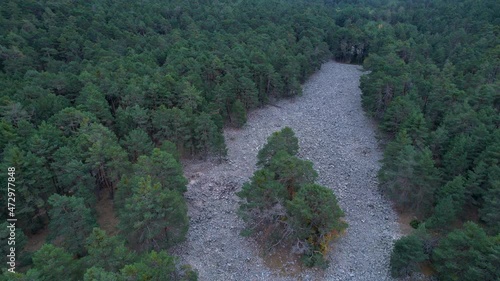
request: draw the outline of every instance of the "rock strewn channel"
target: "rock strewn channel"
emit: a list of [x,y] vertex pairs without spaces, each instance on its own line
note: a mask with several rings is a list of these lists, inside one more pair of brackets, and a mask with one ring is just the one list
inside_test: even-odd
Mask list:
[[[225,134],[228,150],[228,161],[221,164],[206,162],[185,162],[185,172],[190,182],[185,195],[189,204],[190,228],[187,240],[173,250],[185,262],[189,263],[199,271],[199,280],[371,280],[376,281],[389,280],[388,263],[393,241],[400,236],[397,218],[389,202],[382,197],[377,190],[377,173],[382,155],[375,137],[375,127],[369,118],[365,116],[361,107],[359,83],[360,67],[332,62],[328,62],[303,85],[303,96],[278,102],[279,107],[269,106],[252,112],[244,129],[226,129]],[[332,245],[332,250],[329,255],[330,267],[323,272],[319,270],[306,270],[296,275],[286,275],[265,266],[258,249],[253,240],[239,236],[244,224],[237,216],[238,198],[235,194],[254,172],[257,152],[264,144],[269,134],[286,126],[292,127],[300,141],[299,156],[312,161],[319,174],[318,183],[333,189],[346,216],[349,226],[346,233]]]

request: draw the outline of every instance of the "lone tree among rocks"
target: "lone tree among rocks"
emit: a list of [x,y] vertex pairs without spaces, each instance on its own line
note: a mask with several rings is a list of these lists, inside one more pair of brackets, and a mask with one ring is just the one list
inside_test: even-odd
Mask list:
[[330,189],[314,183],[318,175],[311,162],[296,157],[298,150],[298,140],[291,128],[287,127],[269,136],[267,144],[258,152],[258,166],[262,168],[256,171],[250,181],[244,184],[241,191],[237,195],[241,198],[239,214],[248,225],[242,233],[244,235],[256,235],[260,240],[265,241],[265,247],[270,250],[274,247],[286,242],[294,252],[301,254],[303,262],[308,266],[317,266],[326,267],[327,263],[324,258],[328,250],[328,246],[332,240],[348,226],[341,218],[345,215],[338,205],[336,197]]

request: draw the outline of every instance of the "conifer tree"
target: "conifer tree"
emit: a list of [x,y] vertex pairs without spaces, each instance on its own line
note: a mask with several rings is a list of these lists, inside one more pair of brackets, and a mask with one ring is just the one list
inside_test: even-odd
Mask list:
[[48,237],[50,241],[60,243],[69,253],[82,255],[85,251],[85,240],[92,231],[93,227],[97,224],[91,213],[90,209],[86,207],[82,198],[71,196],[71,197],[54,194],[49,198],[49,202],[52,208],[49,212],[50,219],[49,228],[50,232]]
[[80,105],[77,108],[87,112],[93,113],[100,121],[103,125],[110,126],[114,120],[109,109],[109,105],[105,98],[104,94],[100,92],[97,86],[91,83],[89,83],[83,88],[79,97],[76,102]]
[[279,132],[275,132],[268,138],[267,142],[261,150],[259,150],[257,158],[258,158],[257,166],[264,167],[269,165],[272,157],[277,154],[281,150],[286,151],[289,155],[293,156],[297,154],[299,148],[298,144],[298,140],[295,135],[292,129],[288,127],[286,127]]
[[246,123],[247,119],[246,110],[242,102],[238,99],[233,103],[231,110],[232,114],[232,120],[235,127],[240,128]]
[[35,280],[48,281],[59,280],[63,275],[66,281],[78,280],[79,265],[78,262],[73,259],[72,255],[63,249],[50,244],[44,244],[33,256],[33,264],[34,268],[28,271],[27,276],[37,276]]
[[[345,215],[338,205],[336,197],[330,189],[317,184],[304,184],[293,198],[286,206],[290,222],[294,232],[292,236],[305,241],[309,244],[309,248],[305,254],[305,258],[306,264],[310,266],[314,265],[325,266],[324,256],[328,251],[329,243],[348,226],[341,218]],[[318,251],[321,255],[317,255]]]
[[117,274],[113,272],[109,272],[100,267],[92,267],[88,269],[87,269],[84,275],[83,280],[84,281],[119,281],[120,276]]
[[150,154],[154,147],[154,145],[147,133],[141,129],[135,129],[130,131],[121,142],[121,143],[127,150],[129,154],[129,159],[134,163],[140,155],[146,155]]
[[156,182],[160,183],[164,188],[176,191],[181,194],[185,192],[187,181],[183,174],[182,167],[179,162],[176,161],[174,157],[170,154],[157,148],[154,148],[150,156],[144,155],[139,157],[137,163],[133,166],[134,174],[139,177],[146,175],[149,175]]
[[131,280],[135,281],[144,280],[160,281],[164,280],[181,281],[197,281],[197,272],[193,270],[188,266],[182,266],[179,270],[177,259],[171,256],[166,251],[152,251],[149,253],[144,255],[140,261],[126,266],[121,270],[121,276],[126,280]]
[[437,272],[440,278],[445,281],[460,280],[468,281],[477,280],[495,280],[500,275],[500,271],[498,265],[500,262],[500,245],[498,236],[488,236],[478,225],[471,222],[467,222],[462,229],[458,229],[453,231],[440,241],[439,246],[433,251],[432,258]]
[[89,268],[94,267],[102,268],[102,269],[113,272],[117,272],[126,265],[134,261],[134,253],[125,247],[124,242],[117,236],[110,237],[102,230],[98,228],[94,228],[88,238],[87,237],[85,247],[88,253],[88,255],[84,257],[83,261]]
[[403,277],[409,275],[419,269],[419,263],[427,259],[429,257],[425,255],[422,241],[417,237],[413,235],[408,235],[410,236],[405,236],[396,241],[390,258],[391,275],[396,278],[397,277]]
[[138,247],[141,251],[154,249],[159,250],[166,248],[184,240],[188,229],[187,207],[183,197],[176,191],[164,187],[156,180],[148,177],[138,179],[138,185],[132,187],[132,193],[131,197],[125,199],[125,204],[119,213],[120,222],[119,227],[123,235],[128,238],[129,242]]

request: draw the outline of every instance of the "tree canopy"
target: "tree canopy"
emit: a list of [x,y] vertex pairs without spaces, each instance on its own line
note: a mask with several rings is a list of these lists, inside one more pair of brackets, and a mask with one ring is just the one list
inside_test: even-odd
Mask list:
[[[301,84],[328,59],[363,65],[369,72],[361,77],[362,106],[378,123],[386,144],[379,176],[380,188],[400,209],[415,216],[428,235],[417,241],[411,237],[397,241],[391,262],[395,275],[415,270],[422,257],[419,247],[442,280],[499,278],[493,269],[500,228],[500,150],[499,17],[500,3],[494,0],[422,1],[342,0],[170,1],[120,1],[4,0],[0,6],[0,163],[3,172],[9,167],[16,167],[16,197],[21,204],[16,205],[17,231],[30,238],[48,226],[50,242],[33,255],[33,268],[15,277],[19,280],[51,280],[60,269],[85,268],[68,274],[68,279],[113,280],[127,276],[132,280],[155,259],[171,267],[175,259],[160,251],[184,239],[188,223],[185,199],[186,180],[182,175],[181,158],[223,158],[227,152],[222,129],[226,126],[243,127],[249,111],[278,99],[301,95]],[[312,164],[297,157],[298,141],[290,128],[272,135],[257,157],[259,169],[242,189],[241,214],[248,224],[258,223],[257,217],[283,237],[306,237],[296,228],[313,232],[311,243],[296,243],[294,248],[324,252],[325,228],[341,230],[340,210],[326,215],[311,198],[333,206],[336,198],[314,182],[317,176]],[[119,242],[104,239],[105,245],[139,249],[138,259],[96,265],[91,259],[112,254],[86,244],[87,239],[103,235],[93,232],[97,204],[114,204],[120,218]],[[460,256],[470,271],[456,271],[453,256]],[[194,278],[190,271],[171,273],[180,280]],[[326,220],[324,225],[312,221],[309,210]],[[308,264],[322,263],[317,256],[306,254]],[[6,202],[7,186],[1,185],[0,199]],[[470,237],[469,250],[462,250],[464,237]],[[0,219],[7,219],[7,209],[1,209]],[[158,278],[160,270],[147,278]]]

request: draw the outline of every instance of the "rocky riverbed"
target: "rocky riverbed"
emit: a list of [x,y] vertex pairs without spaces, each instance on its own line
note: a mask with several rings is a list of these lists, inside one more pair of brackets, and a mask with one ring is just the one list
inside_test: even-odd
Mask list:
[[[388,263],[392,244],[400,235],[397,217],[389,202],[381,196],[377,189],[377,173],[382,154],[375,136],[375,127],[370,118],[366,117],[361,107],[359,79],[363,72],[359,66],[328,62],[303,85],[303,96],[288,100],[279,101],[273,105],[249,113],[248,123],[241,129],[226,129],[225,134],[228,151],[228,161],[219,164],[207,161],[191,161],[185,164],[185,173],[189,180],[188,190],[185,195],[189,205],[190,227],[187,240],[172,250],[175,254],[198,270],[200,280],[360,280],[375,281],[390,280]],[[238,198],[235,194],[254,172],[257,152],[265,143],[268,135],[286,126],[292,127],[300,141],[300,157],[312,161],[319,174],[319,183],[332,189],[338,198],[340,206],[345,212],[349,226],[345,234],[333,243],[329,257],[330,267],[325,270],[309,269],[291,274],[298,266],[290,263],[279,269],[267,266],[257,245],[250,239],[239,235],[244,223],[237,217]]]

